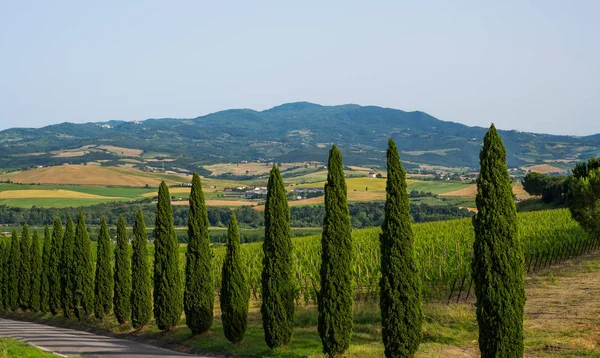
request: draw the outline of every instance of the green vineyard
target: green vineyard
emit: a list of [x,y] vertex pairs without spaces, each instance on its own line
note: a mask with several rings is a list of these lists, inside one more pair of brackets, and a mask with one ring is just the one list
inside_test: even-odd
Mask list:
[[[470,278],[470,267],[474,234],[470,219],[414,224],[415,252],[423,284],[423,297],[429,299],[439,299],[445,297],[457,283],[468,285]],[[520,238],[525,252],[525,271],[548,265],[559,259],[573,256],[597,245],[572,218],[567,209],[522,213],[518,214]],[[353,230],[354,248],[354,290],[356,300],[374,299],[378,297],[379,292],[380,267],[379,228]],[[316,294],[319,288],[320,250],[320,235],[294,239],[294,266],[296,274],[297,304],[316,304]],[[262,260],[262,248],[261,243],[242,244],[242,256],[249,270],[251,297],[256,300],[260,299]],[[223,247],[215,248],[214,270],[215,282],[220,286],[220,271],[225,251]]]

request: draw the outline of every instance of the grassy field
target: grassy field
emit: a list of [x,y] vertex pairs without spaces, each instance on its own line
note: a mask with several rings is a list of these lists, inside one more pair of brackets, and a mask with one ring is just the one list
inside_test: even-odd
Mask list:
[[0,357],[11,357],[15,358],[20,357],[56,357],[53,354],[43,351],[32,346],[27,343],[15,339],[9,338],[0,338]]

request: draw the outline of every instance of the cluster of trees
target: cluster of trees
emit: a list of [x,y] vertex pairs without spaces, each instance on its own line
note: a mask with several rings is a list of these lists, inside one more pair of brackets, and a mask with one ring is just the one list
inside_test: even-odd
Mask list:
[[535,196],[541,196],[542,200],[547,203],[564,203],[566,199],[566,193],[568,190],[570,183],[567,176],[552,176],[534,172],[531,172],[526,175],[522,182],[524,190],[530,195]]
[[574,219],[588,232],[596,237],[600,235],[600,227],[598,223],[600,220],[600,157],[595,158],[591,157],[587,163],[578,163],[572,171],[572,175],[569,179],[569,189],[567,193],[567,202],[571,213]]
[[[116,226],[121,216],[128,222],[135,222],[138,210],[142,211],[145,222],[154,222],[156,217],[155,206],[145,202],[121,203],[112,202],[81,208],[17,208],[0,205],[0,222],[21,225],[25,223],[34,226],[52,225],[55,218],[60,218],[64,223],[69,216],[75,217],[84,209],[86,213],[86,223],[93,225],[101,225],[103,216],[109,225]],[[258,211],[248,206],[232,209],[221,207],[207,207],[208,219],[211,226],[226,226],[234,214],[240,227],[253,228],[259,228],[264,226],[264,216]],[[410,215],[413,222],[425,222],[469,217],[473,214],[466,209],[447,204],[433,205],[421,203],[410,207]],[[353,228],[380,226],[383,222],[384,202],[352,202],[348,204]],[[293,227],[317,227],[322,225],[325,213],[325,206],[297,206],[290,208],[290,218]],[[189,213],[189,206],[173,206],[173,218],[175,226],[186,226]],[[244,237],[246,241],[262,241],[262,235],[258,237]],[[218,236],[211,237],[213,241],[224,242],[226,237]],[[187,242],[187,237],[179,237],[180,242]],[[149,232],[149,238],[153,239],[153,232]],[[109,228],[110,233],[114,233],[114,228]],[[408,197],[415,197],[412,191]],[[424,195],[429,196],[430,192]]]
[[[105,220],[101,221],[95,277],[84,215],[80,214],[76,226],[69,217],[63,234],[61,219],[56,219],[53,232],[46,228],[43,248],[39,248],[39,235],[35,231],[33,243],[29,238],[28,227],[24,226],[21,241],[15,231],[9,248],[5,245],[0,256],[2,267],[2,304],[7,310],[30,309],[80,317],[93,313],[100,319],[113,312],[121,324],[131,319],[136,328],[145,325],[153,315],[160,330],[170,330],[179,323],[183,310],[186,315],[186,323],[194,334],[205,332],[213,324],[214,284],[209,273],[213,255],[209,243],[209,219],[199,177],[195,172],[187,221],[189,242],[186,254],[185,276],[179,268],[178,245],[168,187],[164,182],[160,185],[155,217],[155,246],[153,291],[147,256],[147,240],[142,211],[138,209],[131,253],[123,217],[118,223],[114,270],[110,261],[108,228]],[[506,163],[506,151],[493,125],[485,136],[480,158],[481,165],[476,202],[478,211],[472,220],[476,236],[472,269],[476,292],[480,350],[483,357],[514,357],[523,355],[523,324],[524,294],[523,253],[518,237],[516,210]],[[395,144],[390,138],[387,153],[387,191],[380,241],[381,257],[380,304],[383,340],[386,357],[411,357],[417,352],[422,336],[421,285],[414,254],[414,243],[406,178]],[[318,294],[318,329],[324,353],[329,356],[340,356],[349,348],[353,327],[352,271],[353,267],[352,228],[341,152],[334,145],[329,154],[322,236],[320,287]],[[291,220],[284,184],[278,168],[274,166],[270,173],[264,217],[265,231],[261,299],[261,311],[265,341],[270,348],[288,345],[293,336],[294,290],[292,265]],[[224,335],[232,342],[242,341],[247,326],[249,298],[248,280],[241,260],[236,216],[232,215],[229,221],[226,257],[222,268],[223,278],[220,297]],[[597,182],[596,169],[580,180],[584,188],[593,177]]]

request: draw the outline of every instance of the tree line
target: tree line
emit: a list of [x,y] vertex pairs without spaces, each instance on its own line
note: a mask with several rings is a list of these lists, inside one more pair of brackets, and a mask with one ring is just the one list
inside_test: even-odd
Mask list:
[[[154,224],[154,267],[147,260],[147,241],[143,212],[138,208],[133,229],[133,243],[130,251],[124,217],[118,221],[114,268],[110,258],[106,219],[102,219],[98,247],[98,258],[94,272],[84,214],[78,215],[77,226],[68,216],[64,233],[60,219],[55,219],[53,232],[46,226],[41,250],[37,230],[31,242],[26,224],[20,238],[14,231],[11,243],[2,247],[2,296],[0,301],[5,309],[46,311],[71,317],[95,314],[100,319],[113,312],[120,324],[130,320],[136,328],[146,325],[153,315],[159,330],[169,330],[177,326],[184,311],[188,326],[194,334],[205,332],[213,324],[214,286],[210,272],[213,255],[209,242],[209,219],[199,176],[194,173],[187,220],[189,241],[186,252],[185,269],[181,272],[173,214],[168,187],[164,182],[160,185]],[[524,263],[522,247],[519,243],[515,207],[503,144],[493,124],[486,134],[480,156],[481,164],[476,201],[478,212],[473,218],[475,237],[472,271],[476,292],[480,350],[483,357],[514,357],[523,355]],[[406,177],[395,143],[390,139],[388,144],[386,197],[380,240],[381,257],[380,304],[383,342],[386,357],[410,357],[416,353],[422,338],[421,281],[417,270]],[[330,357],[343,355],[349,347],[353,329],[352,272],[353,268],[352,227],[341,152],[334,145],[329,152],[321,246],[320,290],[317,294],[318,310],[318,330],[324,353]],[[290,210],[280,170],[275,165],[270,173],[264,216],[264,228],[261,312],[265,341],[270,348],[287,346],[293,338],[294,300]],[[247,274],[240,256],[236,215],[232,215],[228,223],[226,258],[222,266],[223,282],[219,294],[225,336],[232,342],[243,341],[248,319],[249,291]]]
[[[148,203],[133,202],[127,203],[111,202],[87,207],[73,208],[19,208],[0,205],[0,222],[7,224],[20,225],[27,223],[33,226],[53,225],[54,219],[58,217],[65,223],[68,216],[77,217],[80,211],[84,211],[87,223],[96,226],[101,225],[102,217],[106,218],[108,224],[116,226],[121,216],[129,223],[135,222],[138,210],[142,211],[145,222],[155,222],[155,206]],[[246,206],[232,209],[224,207],[207,207],[208,220],[211,226],[226,227],[234,214],[239,226],[246,228],[260,228],[264,226],[264,215],[250,206]],[[410,216],[412,221],[416,223],[468,217],[473,216],[467,209],[454,206],[449,204],[431,205],[424,203],[410,206]],[[384,202],[352,202],[348,204],[353,228],[361,228],[379,226],[383,223],[384,209]],[[290,219],[292,227],[318,227],[322,225],[325,212],[324,205],[302,206],[290,207]],[[187,225],[187,219],[189,212],[189,207],[177,205],[173,207],[173,213],[174,225],[178,227]],[[422,197],[414,194],[408,197]],[[152,232],[149,238],[154,238]],[[182,242],[188,242],[185,238]]]

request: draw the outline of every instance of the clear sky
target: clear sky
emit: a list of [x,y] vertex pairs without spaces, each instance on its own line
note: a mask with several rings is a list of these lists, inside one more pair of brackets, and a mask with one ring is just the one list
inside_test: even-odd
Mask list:
[[60,1],[0,0],[0,129],[12,127],[37,127],[66,121],[79,122],[197,116],[224,109],[237,108],[266,109],[286,102],[307,101],[328,105],[352,103],[424,111],[440,119],[485,126],[494,121],[499,128],[539,132],[583,135],[600,132],[600,1],[511,0],[507,1],[298,1],[292,6],[289,1]]

